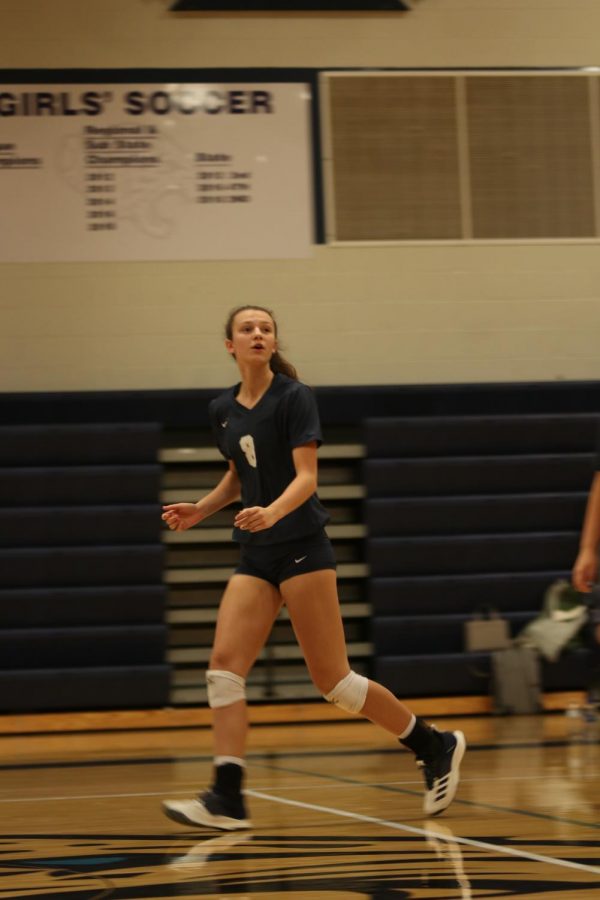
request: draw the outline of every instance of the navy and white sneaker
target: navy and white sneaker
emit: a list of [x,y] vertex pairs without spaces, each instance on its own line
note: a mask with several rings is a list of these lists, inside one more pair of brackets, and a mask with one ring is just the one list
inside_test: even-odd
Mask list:
[[230,797],[217,793],[213,790],[208,790],[197,798],[190,800],[165,800],[162,805],[163,811],[169,818],[181,824],[192,827],[203,826],[227,831],[231,831],[251,828],[251,822],[248,818],[242,794]]
[[459,784],[459,773],[460,765],[466,749],[466,743],[464,735],[460,730],[453,732],[439,732],[441,743],[439,751],[431,758],[417,760],[417,765],[422,768],[426,785],[426,790],[424,800],[424,811],[427,816],[434,816],[440,814],[448,807],[454,798]]

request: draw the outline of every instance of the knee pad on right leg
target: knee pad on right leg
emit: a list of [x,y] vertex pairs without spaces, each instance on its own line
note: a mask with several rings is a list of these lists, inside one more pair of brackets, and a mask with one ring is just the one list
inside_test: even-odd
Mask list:
[[245,679],[234,673],[222,670],[208,670],[206,673],[208,703],[211,708],[219,708],[229,706],[241,700],[246,700]]
[[327,701],[350,713],[357,714],[361,711],[366,701],[368,686],[368,679],[358,674],[351,670],[347,676],[339,682],[335,686],[329,693],[323,696]]

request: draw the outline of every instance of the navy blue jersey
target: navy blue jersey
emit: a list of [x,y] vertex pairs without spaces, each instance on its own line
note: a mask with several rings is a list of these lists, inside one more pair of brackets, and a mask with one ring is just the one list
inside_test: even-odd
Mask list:
[[[209,404],[209,412],[211,425],[220,451],[227,460],[233,460],[241,483],[242,504],[244,508],[257,506],[267,507],[281,495],[296,475],[292,453],[292,449],[311,442],[323,443],[317,407],[313,392],[305,385],[278,372],[257,405],[250,410],[235,400],[241,384],[228,389]],[[318,532],[330,518],[315,493],[299,507],[281,519],[269,529],[254,533],[234,528],[233,539],[241,543],[268,544],[291,540]]]

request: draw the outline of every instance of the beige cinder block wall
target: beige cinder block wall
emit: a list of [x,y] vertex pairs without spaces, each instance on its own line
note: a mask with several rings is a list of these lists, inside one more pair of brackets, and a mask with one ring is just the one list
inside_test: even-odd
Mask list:
[[[0,265],[0,391],[21,391],[217,387],[231,382],[235,372],[219,341],[226,310],[240,302],[260,302],[275,307],[288,353],[306,380],[315,385],[502,381],[600,378],[600,248],[594,243],[356,247],[348,249],[316,246],[310,259],[288,261]],[[411,14],[278,14],[172,16],[168,0],[0,0],[0,61],[4,68],[147,67],[376,67],[579,66],[600,64],[600,2],[593,0],[412,0]],[[10,227],[10,210],[0,210],[0,230]]]

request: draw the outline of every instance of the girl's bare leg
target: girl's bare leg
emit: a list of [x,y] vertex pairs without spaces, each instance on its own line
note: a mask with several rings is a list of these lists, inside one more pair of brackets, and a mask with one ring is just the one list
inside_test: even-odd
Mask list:
[[[361,708],[364,680],[358,675],[358,689],[355,681],[349,692],[355,691],[354,697],[347,698],[348,706],[343,707],[351,710],[356,698],[360,713],[396,736],[407,747],[413,751],[423,767],[426,786],[424,801],[425,815],[436,815],[446,809],[454,797],[459,783],[459,769],[466,745],[462,732],[438,732],[414,716],[389,690],[374,681],[368,680],[365,700]],[[342,621],[337,594],[336,577],[334,570],[322,570],[290,578],[280,585],[280,592],[288,608],[294,629],[314,683],[323,694],[328,694],[350,675]]]
[[[343,626],[339,605],[336,574],[334,570],[322,570],[288,579],[280,585],[281,594],[289,612],[293,627],[312,679],[322,694],[326,694],[350,672]],[[367,698],[360,713],[396,736],[404,734],[412,719],[412,712],[387,689],[374,681],[369,680]]]
[[[251,576],[241,574],[231,577],[223,596],[218,614],[215,636],[209,664],[210,669],[227,671],[246,678],[269,635],[282,603],[281,595],[269,582]],[[245,754],[247,730],[247,705],[244,699],[231,705],[213,709],[213,739],[215,755],[243,758]]]
[[[241,699],[231,704],[213,708],[213,734],[215,761],[212,787],[198,798],[166,800],[162,805],[167,816],[179,823],[193,827],[204,826],[229,830],[247,829],[250,824],[241,790],[244,776],[247,723],[246,699]],[[267,639],[281,605],[281,597],[277,589],[267,582],[247,575],[233,575],[227,587],[220,605],[214,642],[210,662],[210,669],[231,673],[245,679]]]

